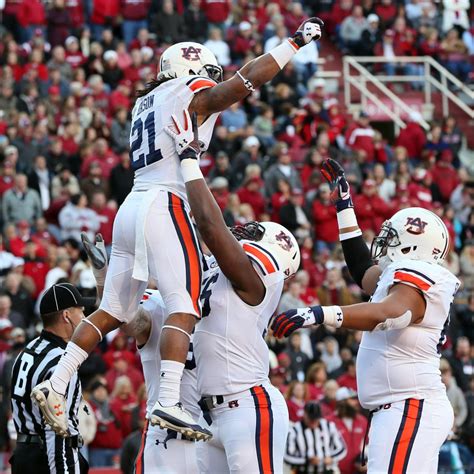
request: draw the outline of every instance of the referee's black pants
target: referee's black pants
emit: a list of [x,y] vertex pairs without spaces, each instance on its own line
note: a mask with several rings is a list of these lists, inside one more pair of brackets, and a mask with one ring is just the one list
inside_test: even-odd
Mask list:
[[[39,444],[17,443],[10,461],[12,468],[11,474],[28,474],[32,473],[37,474],[50,474],[51,472],[49,467],[47,454],[45,448]],[[81,453],[78,453],[81,474],[87,474],[89,470],[89,466],[86,460]],[[70,466],[70,472],[74,472],[74,466]]]

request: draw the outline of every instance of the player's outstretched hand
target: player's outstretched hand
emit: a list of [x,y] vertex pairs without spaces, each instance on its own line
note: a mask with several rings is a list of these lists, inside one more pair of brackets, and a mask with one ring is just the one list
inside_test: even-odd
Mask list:
[[320,19],[316,17],[313,17],[306,20],[299,26],[297,30],[291,38],[298,47],[302,47],[314,40],[314,41],[318,41],[321,37],[322,33],[320,28],[324,26],[324,22]]
[[300,328],[322,323],[324,319],[323,313],[320,306],[315,306],[313,307],[308,307],[289,310],[275,317],[271,323],[270,327],[273,331],[273,335],[277,338],[287,337]]
[[99,232],[95,237],[95,242],[91,242],[85,232],[81,232],[81,239],[85,250],[92,265],[92,269],[98,285],[103,287],[108,266],[108,260],[107,253],[103,237]]
[[331,198],[335,203],[338,212],[348,208],[354,208],[350,193],[350,187],[345,175],[343,167],[334,159],[329,158],[323,162],[321,169],[321,173],[329,184],[331,189]]
[[198,133],[197,114],[193,113],[191,117],[189,113],[185,108],[184,113],[184,120],[181,122],[174,113],[172,116],[172,125],[165,127],[165,131],[174,141],[177,153],[181,161],[185,159],[199,159],[200,151]]

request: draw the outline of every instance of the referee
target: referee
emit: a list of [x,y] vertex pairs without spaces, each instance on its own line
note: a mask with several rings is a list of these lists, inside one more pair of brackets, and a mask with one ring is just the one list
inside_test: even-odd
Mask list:
[[38,474],[60,473],[81,474],[88,472],[88,463],[79,451],[82,441],[78,429],[78,411],[82,395],[81,385],[76,371],[70,383],[67,392],[67,412],[70,437],[64,438],[57,435],[44,421],[38,408],[30,399],[31,388],[50,377],[76,327],[84,317],[84,307],[93,305],[94,299],[82,297],[76,287],[68,283],[61,283],[52,286],[44,294],[40,303],[40,313],[44,328],[39,337],[30,342],[17,358],[13,366],[11,386],[11,398],[13,418],[17,436],[17,443],[10,462],[12,466],[12,474],[23,474],[31,472]]

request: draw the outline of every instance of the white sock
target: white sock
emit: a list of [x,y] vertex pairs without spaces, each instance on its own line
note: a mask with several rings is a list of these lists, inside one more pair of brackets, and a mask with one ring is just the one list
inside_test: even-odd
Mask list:
[[162,406],[172,406],[180,401],[180,385],[185,364],[179,362],[170,360],[161,360],[160,377],[160,386],[158,399]]
[[71,340],[67,345],[64,353],[60,359],[50,379],[53,389],[60,394],[65,395],[69,382],[73,375],[87,358],[89,354]]

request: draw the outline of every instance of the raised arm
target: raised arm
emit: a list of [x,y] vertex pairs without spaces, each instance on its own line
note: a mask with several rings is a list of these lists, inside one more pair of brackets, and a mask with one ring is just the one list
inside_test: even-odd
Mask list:
[[400,283],[394,285],[384,299],[377,303],[363,303],[340,307],[336,306],[315,306],[290,310],[275,317],[271,325],[276,338],[287,337],[299,328],[323,324],[337,328],[342,327],[350,329],[367,331],[380,330],[401,329],[409,325],[421,322],[425,312],[425,300],[418,290],[410,286]]
[[375,290],[382,269],[372,260],[370,252],[362,236],[362,232],[359,227],[350,193],[350,187],[345,177],[344,171],[341,165],[336,161],[332,159],[327,159],[322,166],[321,173],[328,182],[331,188],[332,193],[332,197],[335,202],[337,213],[337,219],[339,230],[339,235],[346,263],[353,279],[367,294],[372,295]]
[[293,36],[269,52],[249,62],[230,79],[196,94],[189,107],[189,112],[196,112],[200,117],[205,117],[213,113],[222,111],[234,103],[243,99],[252,91],[269,81],[280,72],[283,67],[289,62],[299,49],[314,40],[319,40],[321,36],[321,27],[325,24],[318,18],[313,17],[303,22]]
[[195,113],[192,118],[185,109],[183,121],[173,115],[174,125],[166,130],[175,141],[177,152],[181,162],[181,168],[191,210],[201,237],[204,241],[216,259],[222,272],[231,282],[235,290],[246,304],[257,305],[263,300],[265,293],[265,288],[263,283],[240,244],[226,226],[221,211],[207,186],[199,167],[199,154],[197,118]]

